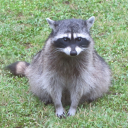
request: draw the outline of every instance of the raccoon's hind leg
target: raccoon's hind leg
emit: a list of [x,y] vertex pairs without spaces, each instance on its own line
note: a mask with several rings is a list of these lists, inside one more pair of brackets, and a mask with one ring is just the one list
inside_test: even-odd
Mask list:
[[18,61],[16,62],[11,64],[4,68],[10,71],[13,75],[20,76],[25,76],[25,71],[26,69],[30,64],[26,62],[22,61]]
[[[38,95],[39,98],[45,105],[53,103],[52,100],[51,96],[46,92],[43,92],[41,94],[40,96]],[[43,93],[43,96],[42,94]]]
[[36,94],[37,98],[38,96],[40,100],[46,104],[51,103],[53,102],[56,110],[56,115],[60,118],[65,117],[65,114],[64,109],[62,105],[61,99],[62,95],[62,93],[61,89],[58,88],[56,89],[53,88],[51,87],[50,88],[50,89],[47,89],[50,90],[51,90],[51,89],[52,88],[52,90],[52,91],[48,92],[47,90],[44,89],[41,89],[41,87],[37,85],[35,86],[31,86],[30,89],[35,96]]
[[45,104],[47,105],[48,104],[52,103],[52,99],[50,95],[48,94],[47,90],[43,89],[41,89],[41,88],[37,83],[36,86],[32,84],[30,84],[30,91],[36,96]]

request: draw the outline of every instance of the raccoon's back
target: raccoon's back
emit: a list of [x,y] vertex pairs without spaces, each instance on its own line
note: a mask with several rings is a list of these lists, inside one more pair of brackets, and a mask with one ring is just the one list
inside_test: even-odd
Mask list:
[[106,69],[110,72],[111,72],[109,66],[108,65],[102,57],[95,51],[94,50],[93,59],[93,63],[94,67],[96,67],[102,70]]
[[[105,85],[106,82],[106,86],[110,86],[111,84],[111,71],[108,65],[102,57],[98,55],[96,51],[95,50],[94,54],[93,58],[94,56],[93,61],[93,66],[95,70],[93,73],[93,75],[99,77],[100,80],[103,86],[104,85]],[[103,84],[102,82],[103,80],[104,82]]]

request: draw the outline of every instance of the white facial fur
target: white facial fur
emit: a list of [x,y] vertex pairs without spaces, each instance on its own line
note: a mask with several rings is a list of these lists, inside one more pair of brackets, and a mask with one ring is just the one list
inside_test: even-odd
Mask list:
[[[73,33],[73,38],[75,39],[79,37],[86,38],[88,40],[90,40],[90,36],[88,34],[82,33]],[[71,39],[71,33],[67,33],[63,34],[60,34],[54,37],[54,41],[56,41],[58,39],[66,37],[70,39]]]
[[88,34],[82,33],[76,33],[72,34],[75,35],[77,39],[79,37],[86,38],[88,40],[90,40],[90,36]]
[[60,34],[54,37],[54,41],[56,41],[58,39],[66,37],[70,39],[71,39],[71,34],[69,33],[65,33],[67,34]]
[[[68,46],[68,47],[61,49],[61,52],[63,52],[68,55],[70,56],[71,49],[72,48]],[[77,53],[78,56],[83,50],[83,49],[77,46],[76,45],[75,49]]]
[[61,50],[61,51],[68,55],[70,55],[71,49],[71,47],[67,47],[62,49]]
[[76,46],[75,50],[77,51],[77,55],[79,55],[83,50],[83,49],[77,46]]

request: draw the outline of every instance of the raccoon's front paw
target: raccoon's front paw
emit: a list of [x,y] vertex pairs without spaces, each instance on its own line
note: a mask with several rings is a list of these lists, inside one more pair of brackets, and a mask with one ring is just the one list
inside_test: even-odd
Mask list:
[[65,118],[65,111],[62,109],[57,109],[56,112],[57,118],[58,116],[61,120],[61,118]]
[[70,108],[67,114],[67,116],[74,116],[76,112],[76,109],[72,108]]

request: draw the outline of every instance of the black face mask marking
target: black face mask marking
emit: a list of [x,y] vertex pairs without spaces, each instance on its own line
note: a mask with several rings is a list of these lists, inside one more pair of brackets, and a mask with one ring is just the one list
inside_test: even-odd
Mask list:
[[85,38],[80,37],[74,38],[76,39],[71,38],[71,39],[67,37],[62,37],[64,38],[59,38],[58,40],[54,41],[54,46],[58,48],[65,48],[69,46],[72,48],[72,44],[76,46],[75,47],[77,46],[83,48],[87,48],[89,46],[90,42],[90,41]]
[[77,45],[78,46],[82,48],[87,48],[89,46],[90,42],[90,41],[87,40],[87,39],[79,37],[78,36],[75,40],[75,42]]
[[61,38],[57,40],[54,42],[54,46],[58,48],[64,48],[68,47],[70,43],[70,39],[66,37],[62,38]]
[[82,39],[81,37],[77,37],[75,40],[79,42],[83,40]]

